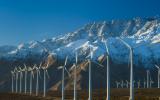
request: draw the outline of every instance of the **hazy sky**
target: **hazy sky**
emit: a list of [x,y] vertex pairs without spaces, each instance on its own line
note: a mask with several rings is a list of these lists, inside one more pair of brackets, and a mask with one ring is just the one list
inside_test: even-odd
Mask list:
[[83,26],[85,24],[90,22],[97,21],[116,19],[120,19],[138,17],[142,17],[155,16],[160,14],[160,0],[0,0],[0,45],[16,45],[23,42],[27,42],[31,40],[41,40],[45,38],[51,38],[54,36],[65,33],[74,31],[79,28]]

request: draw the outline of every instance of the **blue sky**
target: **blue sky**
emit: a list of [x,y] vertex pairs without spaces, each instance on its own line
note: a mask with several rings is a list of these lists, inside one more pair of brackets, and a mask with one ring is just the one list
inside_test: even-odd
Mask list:
[[158,0],[0,0],[0,45],[16,45],[23,42],[28,42],[31,40],[41,40],[45,38],[51,38],[60,34],[64,34],[65,33],[74,31],[79,28],[83,26],[85,24],[90,22],[97,21],[116,19],[127,19],[135,17],[144,17],[155,16],[160,14],[160,1]]

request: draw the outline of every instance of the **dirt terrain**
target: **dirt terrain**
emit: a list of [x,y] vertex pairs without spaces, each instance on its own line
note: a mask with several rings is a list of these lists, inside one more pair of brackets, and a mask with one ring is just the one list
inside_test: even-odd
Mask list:
[[[50,91],[47,93],[47,97],[43,98],[41,93],[40,96],[36,96],[33,94],[32,96],[23,94],[6,93],[0,93],[0,100],[61,100],[61,92],[59,91]],[[135,89],[135,100],[160,100],[159,98],[160,96],[160,89]],[[129,100],[129,89],[111,89],[111,100]],[[106,96],[106,93],[104,89],[100,89],[98,90],[94,90],[92,94],[93,100],[105,100]],[[82,90],[84,91],[76,91],[79,93],[77,94],[78,100],[87,100],[88,96],[88,91]],[[68,91],[70,90],[66,91],[65,92],[65,100],[73,100],[73,91]]]

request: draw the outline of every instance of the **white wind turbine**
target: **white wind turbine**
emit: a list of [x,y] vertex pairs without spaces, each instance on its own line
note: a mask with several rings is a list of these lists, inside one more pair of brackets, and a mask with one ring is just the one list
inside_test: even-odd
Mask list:
[[127,79],[126,81],[126,87],[127,89],[129,87],[129,83]]
[[[121,38],[117,38],[130,50],[129,58],[130,56],[130,100],[134,100],[134,83],[133,78],[134,80],[133,73],[133,49],[134,49],[142,45],[146,45],[148,43],[141,44],[134,47],[132,47],[126,42],[122,39]],[[149,45],[151,45],[150,43]]]
[[78,64],[78,60],[77,51],[75,54],[75,59],[76,61],[71,68],[71,71],[74,67],[74,100],[77,100],[77,93],[76,89],[77,81],[77,66],[78,68],[77,62]]
[[106,49],[106,53],[107,59],[106,58],[107,62],[107,69],[106,67],[107,71],[106,70],[107,76],[106,74],[107,77],[107,95],[106,100],[110,100],[110,66],[109,62],[110,64],[109,57],[109,49],[107,43],[109,41],[105,40],[104,36],[103,35],[102,41],[104,44]]
[[152,87],[152,85],[154,82],[151,78],[150,76],[150,85],[149,83],[150,87],[151,89]]
[[134,80],[133,75],[133,49],[130,45],[120,38],[117,38],[121,41],[123,41],[121,42],[127,46],[128,49],[129,47],[130,52],[130,56],[129,54],[130,58],[130,100],[134,100],[134,85],[133,78]]
[[38,96],[39,86],[39,79],[40,75],[41,63],[39,67],[36,65],[35,64],[34,68],[36,71],[36,75],[37,73],[36,78],[36,96]]
[[69,72],[66,67],[66,66],[68,59],[68,55],[65,60],[65,62],[63,66],[59,66],[58,69],[62,69],[62,100],[64,100],[65,99],[64,94],[64,73],[65,75],[64,71],[65,73],[65,69],[69,76],[70,76]]
[[121,88],[125,87],[124,86],[124,81],[122,79],[121,84]]
[[158,82],[158,88],[160,88],[160,67],[157,65],[154,66],[158,69],[158,78],[157,76],[158,80],[157,78]]
[[18,92],[22,93],[22,82],[23,74],[23,70],[20,66],[19,68],[19,71],[18,71],[20,74],[20,79],[19,77],[20,81],[19,79],[20,85],[20,91]]
[[98,65],[98,66],[105,67],[103,65],[99,64],[96,62],[92,61],[93,57],[93,53],[94,53],[93,49],[91,45],[89,45],[90,53],[88,57],[90,57],[87,61],[86,65],[87,64],[89,64],[89,95],[88,100],[92,100],[92,78],[91,71],[92,73],[91,68],[91,63],[94,63]]
[[139,89],[141,85],[141,81],[139,79],[137,82],[137,86]]
[[14,93],[14,85],[15,73],[14,71],[11,71],[12,83],[12,87],[11,87],[12,89],[12,93]]
[[34,78],[34,71],[33,73],[34,69],[34,68],[29,67],[28,70],[30,73],[30,96],[32,93],[32,78]]
[[49,65],[49,61],[45,67],[42,67],[44,74],[44,79],[43,86],[44,84],[43,91],[43,97],[46,97],[46,74],[49,79],[48,69],[47,71]]
[[27,72],[28,70],[26,65],[24,63],[24,69],[23,70],[25,73],[25,95],[27,92]]
[[90,60],[88,61],[89,63],[89,96],[88,100],[92,100],[92,83],[91,70],[91,61],[93,57],[93,51],[91,50],[91,46],[89,46],[90,48]]
[[120,83],[121,82],[115,81],[117,89],[118,88],[119,88]]

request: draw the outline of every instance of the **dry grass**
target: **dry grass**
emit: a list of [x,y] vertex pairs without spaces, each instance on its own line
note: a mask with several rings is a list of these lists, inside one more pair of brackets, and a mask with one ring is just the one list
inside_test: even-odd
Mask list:
[[[52,91],[48,92],[48,93],[46,98],[41,97],[43,96],[37,96],[39,97],[33,96],[35,95],[31,96],[22,94],[3,93],[0,93],[0,100],[61,100],[61,92],[59,91]],[[160,100],[159,98],[160,96],[160,89],[135,89],[135,100]],[[129,100],[129,89],[111,89],[111,100]],[[98,90],[94,90],[92,94],[93,100],[105,100],[106,96],[106,93],[104,89],[100,89]],[[78,100],[87,100],[88,96],[88,91],[82,90],[84,91],[77,91],[78,93],[77,98],[78,96]],[[65,100],[73,100],[73,91],[65,91]]]

